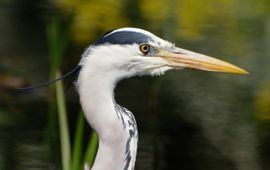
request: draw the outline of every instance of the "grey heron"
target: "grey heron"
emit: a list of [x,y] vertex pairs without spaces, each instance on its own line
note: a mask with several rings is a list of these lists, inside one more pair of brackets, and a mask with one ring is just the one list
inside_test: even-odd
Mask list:
[[137,149],[138,135],[137,127],[135,119],[133,115],[130,111],[116,103],[114,99],[114,89],[120,80],[134,76],[143,75],[155,76],[164,74],[167,70],[190,68],[208,71],[222,72],[244,74],[248,74],[245,70],[226,62],[201,54],[176,47],[173,43],[164,40],[145,30],[136,28],[122,28],[109,32],[104,35],[94,44],[89,46],[83,54],[81,60],[76,68],[62,77],[55,80],[37,85],[38,86],[43,86],[65,78],[72,74],[76,73],[77,77],[76,86],[79,94],[80,102],[86,118],[91,127],[97,132],[99,139],[99,144],[97,154],[93,165],[92,170],[134,170]]

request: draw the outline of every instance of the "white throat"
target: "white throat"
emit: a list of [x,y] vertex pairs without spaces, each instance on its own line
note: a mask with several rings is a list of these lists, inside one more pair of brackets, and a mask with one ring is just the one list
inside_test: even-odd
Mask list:
[[96,158],[92,170],[104,170],[108,169],[115,170],[133,170],[134,168],[137,146],[137,128],[135,120],[132,113],[118,105],[114,101],[113,91],[116,84],[120,79],[119,75],[112,72],[101,71],[97,68],[100,65],[90,58],[93,56],[84,57],[84,64],[81,69],[77,84],[81,104],[87,120],[91,126],[91,127],[95,129],[99,137],[99,146]]

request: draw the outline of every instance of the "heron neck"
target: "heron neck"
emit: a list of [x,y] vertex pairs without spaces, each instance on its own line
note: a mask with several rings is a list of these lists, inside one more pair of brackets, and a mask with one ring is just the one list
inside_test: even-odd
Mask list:
[[[137,146],[137,128],[135,120],[131,112],[128,112],[114,102],[114,97],[113,93],[117,80],[109,73],[98,73],[93,70],[89,69],[82,68],[78,80],[78,92],[79,90],[81,104],[87,120],[91,126],[91,127],[95,129],[99,137],[99,146],[97,154],[92,170],[110,169],[115,170],[133,170],[134,168]],[[132,126],[128,124],[132,121]]]

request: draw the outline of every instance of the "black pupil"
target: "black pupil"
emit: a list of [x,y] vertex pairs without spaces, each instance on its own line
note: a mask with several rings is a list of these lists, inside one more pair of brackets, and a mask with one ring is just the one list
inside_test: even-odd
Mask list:
[[145,46],[143,47],[144,51],[147,51],[149,49],[147,48],[149,47]]

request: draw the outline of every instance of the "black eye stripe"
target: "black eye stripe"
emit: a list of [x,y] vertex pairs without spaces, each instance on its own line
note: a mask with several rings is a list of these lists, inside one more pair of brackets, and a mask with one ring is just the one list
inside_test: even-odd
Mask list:
[[129,31],[117,31],[119,32],[109,33],[106,34],[96,42],[95,45],[100,45],[105,43],[116,44],[124,45],[127,44],[137,44],[146,43],[152,40],[153,39],[149,36],[145,34],[137,32]]

